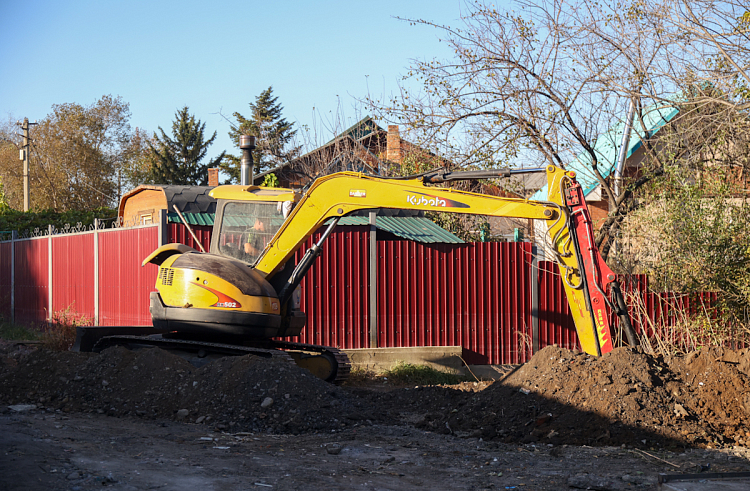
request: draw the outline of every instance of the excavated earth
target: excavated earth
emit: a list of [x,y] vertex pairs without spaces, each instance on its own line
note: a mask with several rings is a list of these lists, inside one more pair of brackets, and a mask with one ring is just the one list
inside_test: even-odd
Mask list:
[[[86,418],[111,422],[112,428],[173,425],[206,434],[249,435],[305,441],[334,433],[365,439],[389,433],[382,428],[399,428],[410,435],[424,435],[424,448],[449,445],[433,439],[454,443],[453,458],[475,448],[507,448],[560,449],[598,447],[650,454],[669,451],[679,455],[703,449],[742,452],[750,443],[750,358],[747,350],[706,349],[683,356],[658,357],[621,348],[599,358],[555,347],[543,348],[531,360],[496,382],[467,383],[450,387],[441,386],[393,388],[378,380],[378,387],[338,387],[327,384],[291,363],[250,357],[227,357],[197,368],[179,356],[155,348],[132,351],[115,347],[98,354],[49,351],[4,343],[0,347],[0,404],[5,418],[32,418],[32,414],[64,418]],[[574,487],[569,481],[592,464],[583,461],[560,470],[563,481],[525,489],[558,489],[561,482]],[[745,453],[725,470],[750,470]],[[620,489],[620,484],[588,485],[592,489]],[[672,471],[696,465],[692,460],[689,464],[672,464]],[[465,488],[483,489],[488,483],[473,482]],[[639,481],[642,489],[649,489],[653,481]],[[630,480],[624,490],[639,483]]]

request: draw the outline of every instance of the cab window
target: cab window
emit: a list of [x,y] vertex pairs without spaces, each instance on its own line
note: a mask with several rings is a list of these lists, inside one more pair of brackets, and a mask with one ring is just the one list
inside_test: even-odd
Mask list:
[[251,264],[255,262],[284,222],[283,212],[277,202],[265,203],[230,202],[225,205],[219,232],[219,254],[236,258]]

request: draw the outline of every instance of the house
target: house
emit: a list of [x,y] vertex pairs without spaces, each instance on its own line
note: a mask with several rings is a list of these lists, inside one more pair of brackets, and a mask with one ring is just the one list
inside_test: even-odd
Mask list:
[[[140,225],[159,222],[160,210],[167,210],[168,215],[174,215],[176,219],[175,206],[181,213],[200,216],[205,215],[213,216],[216,209],[216,200],[208,194],[214,188],[210,186],[149,185],[141,185],[122,196],[118,208],[118,217],[122,223],[132,225]],[[211,225],[206,222],[201,225]]]
[[343,171],[365,172],[372,174],[389,175],[394,166],[400,167],[405,156],[418,152],[435,158],[435,156],[400,137],[399,125],[388,125],[388,131],[379,126],[371,117],[367,116],[342,132],[322,146],[277,167],[254,176],[254,184],[261,185],[266,175],[273,173],[279,179],[281,187],[302,188],[318,176]]

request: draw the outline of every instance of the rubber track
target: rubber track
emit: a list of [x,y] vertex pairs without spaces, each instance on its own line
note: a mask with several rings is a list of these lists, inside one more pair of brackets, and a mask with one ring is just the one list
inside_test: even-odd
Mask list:
[[249,354],[266,358],[288,362],[295,364],[294,360],[286,353],[280,350],[251,347],[236,345],[176,339],[167,339],[148,336],[148,337],[132,335],[118,335],[103,337],[95,346],[93,352],[99,352],[112,346],[133,344],[153,346],[168,349],[186,349],[195,350],[206,349],[206,351],[223,354],[231,356],[240,356]]
[[305,351],[323,353],[327,352],[334,356],[337,363],[337,367],[336,376],[332,382],[336,385],[340,385],[349,378],[351,370],[351,363],[349,357],[342,351],[336,348],[321,345],[317,345],[280,341],[270,341],[270,345],[280,349],[300,351]]
[[348,355],[336,348],[319,345],[278,341],[268,341],[263,343],[266,348],[178,339],[166,339],[154,336],[119,335],[105,337],[98,341],[92,351],[99,352],[112,346],[133,344],[146,345],[168,349],[187,349],[194,350],[205,349],[212,352],[231,356],[252,355],[281,360],[295,364],[294,359],[283,350],[290,350],[323,353],[329,352],[337,362],[336,376],[331,383],[339,385],[348,379],[351,369],[351,364]]

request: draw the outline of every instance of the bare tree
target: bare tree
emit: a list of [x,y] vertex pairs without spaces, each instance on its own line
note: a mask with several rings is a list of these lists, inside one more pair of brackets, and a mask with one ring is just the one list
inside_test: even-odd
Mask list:
[[[436,28],[455,54],[448,60],[415,60],[398,95],[389,100],[368,100],[384,117],[408,123],[417,142],[434,148],[460,167],[481,166],[540,167],[548,163],[564,167],[576,160],[601,187],[603,198],[609,202],[610,215],[599,231],[597,241],[605,256],[625,217],[638,205],[634,198],[638,190],[663,172],[665,165],[695,151],[694,142],[685,139],[673,141],[672,153],[665,156],[660,140],[661,114],[678,108],[682,127],[704,124],[709,113],[715,129],[725,115],[715,107],[728,96],[724,91],[698,83],[695,72],[711,50],[707,42],[693,47],[692,41],[679,34],[672,0],[652,4],[637,0],[625,2],[582,0],[522,0],[512,3],[512,9],[504,12],[480,0],[467,3],[458,28],[419,19],[406,19],[413,23]],[[615,160],[601,152],[603,142],[618,149],[620,141],[602,142],[615,134],[607,131],[624,123],[631,100],[635,105],[634,131],[646,151],[638,172],[617,190],[609,177]],[[712,110],[700,112],[706,105],[696,104],[696,98],[710,93]],[[686,119],[686,109],[694,114]]]

